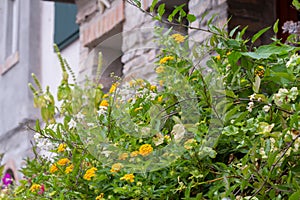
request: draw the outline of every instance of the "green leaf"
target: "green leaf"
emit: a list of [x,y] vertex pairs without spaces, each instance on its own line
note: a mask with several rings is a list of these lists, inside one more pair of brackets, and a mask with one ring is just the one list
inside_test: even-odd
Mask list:
[[270,29],[270,27],[266,27],[268,28],[265,28],[256,33],[252,38],[251,42],[253,43],[263,34]]
[[259,93],[260,83],[261,85],[261,80],[259,76],[256,76],[255,78],[255,82],[253,84],[253,90],[255,93]]
[[151,5],[150,8],[150,12],[153,12],[155,7],[157,4],[158,0],[153,0]]
[[278,32],[278,27],[279,19],[277,19],[273,26],[273,30],[276,35]]
[[285,45],[283,46],[278,46],[274,45],[270,44],[272,45],[265,45],[261,46],[254,52],[243,52],[240,54],[247,56],[248,56],[254,59],[266,59],[273,55],[282,55],[287,54],[291,51],[295,49],[295,47]]
[[293,0],[292,5],[298,10],[300,10],[300,4],[299,0]]
[[186,17],[190,24],[191,23],[193,22],[196,21],[196,16],[191,14],[188,14],[187,17]]
[[138,0],[133,0],[136,5],[140,8],[141,8],[141,2]]
[[288,200],[299,200],[300,198],[300,190],[298,190],[298,191],[293,193],[289,198]]
[[161,18],[165,12],[165,4],[161,4],[158,8],[157,12],[158,10],[158,14]]
[[229,36],[232,37],[236,31],[240,26],[236,26],[235,28],[230,31]]

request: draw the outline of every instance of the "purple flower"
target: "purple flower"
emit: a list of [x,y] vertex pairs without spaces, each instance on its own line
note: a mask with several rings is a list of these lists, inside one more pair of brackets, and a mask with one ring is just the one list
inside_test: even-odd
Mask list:
[[12,185],[13,180],[11,175],[8,173],[6,173],[2,179],[3,184],[6,186],[10,185],[11,183]]

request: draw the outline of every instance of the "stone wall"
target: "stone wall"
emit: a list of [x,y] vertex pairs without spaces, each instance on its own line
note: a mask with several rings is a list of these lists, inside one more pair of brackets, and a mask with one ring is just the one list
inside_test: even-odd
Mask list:
[[[226,23],[228,19],[227,8],[228,8],[226,0],[193,0],[189,1],[189,11],[190,13],[195,15],[197,19],[196,21],[190,24],[190,26],[203,29],[207,29],[207,23],[210,18],[215,15],[215,20],[212,22],[215,24],[219,27],[223,27]],[[188,33],[191,41],[199,42],[203,42],[208,39],[211,34],[207,32],[193,29],[189,29]],[[204,19],[203,15],[205,15]]]

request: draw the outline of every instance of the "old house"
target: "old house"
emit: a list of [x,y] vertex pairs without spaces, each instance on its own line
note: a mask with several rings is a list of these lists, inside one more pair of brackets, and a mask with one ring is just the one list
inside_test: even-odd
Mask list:
[[[126,77],[139,76],[149,79],[153,77],[153,68],[149,67],[153,63],[157,51],[152,43],[153,35],[153,27],[159,24],[124,0],[50,0],[46,1],[38,0],[23,1],[19,0],[1,0],[0,5],[0,20],[2,25],[0,31],[0,153],[6,153],[2,162],[7,168],[13,170],[17,177],[16,170],[22,166],[22,159],[30,154],[32,133],[25,127],[30,124],[39,116],[37,109],[33,108],[32,101],[32,95],[27,86],[27,82],[32,82],[31,73],[35,73],[41,80],[43,86],[50,85],[53,90],[60,79],[59,65],[52,48],[53,42],[58,44],[64,56],[78,75],[79,79],[83,80],[86,75],[91,77],[95,74],[99,50],[103,55],[102,82],[106,88],[111,84],[110,73]],[[204,28],[208,18],[214,14],[218,15],[216,23],[223,25],[231,18],[226,26],[229,31],[238,25],[242,27],[248,25],[248,36],[252,35],[259,30],[268,26],[272,26],[276,19],[280,18],[280,26],[287,20],[298,20],[299,16],[296,10],[291,6],[291,0],[270,0],[266,1],[254,0],[160,0],[165,3],[167,12],[171,12],[174,5],[186,3],[185,11],[197,16],[197,20],[189,25],[200,28]],[[191,39],[200,42],[205,40],[210,34],[192,29],[179,30],[189,35]],[[258,44],[267,43],[272,35],[271,30],[259,40]],[[141,0],[143,9],[148,9],[151,4],[152,0]],[[208,11],[205,19],[201,21],[201,16]],[[281,32],[277,37],[285,37]]]

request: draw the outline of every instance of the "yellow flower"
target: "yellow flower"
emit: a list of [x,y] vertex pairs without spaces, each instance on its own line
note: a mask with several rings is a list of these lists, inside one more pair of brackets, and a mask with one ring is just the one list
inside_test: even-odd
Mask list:
[[172,56],[165,56],[167,57],[162,57],[164,58],[160,59],[159,64],[165,64],[167,61],[174,60],[174,57]]
[[91,180],[91,178],[95,176],[95,171],[97,171],[97,168],[93,167],[89,169],[88,169],[84,175],[83,178],[86,180]]
[[134,111],[135,112],[136,112],[143,109],[143,107],[137,107],[139,108],[135,108]]
[[164,82],[163,80],[159,80],[159,85],[162,86],[163,86]]
[[101,194],[97,196],[95,200],[104,200],[104,193],[101,193]]
[[102,99],[106,98],[110,96],[108,94],[104,94],[102,98],[104,98]]
[[71,162],[70,161],[68,158],[64,158],[60,159],[57,163],[57,164],[62,166],[67,164]]
[[159,96],[157,99],[158,102],[162,102],[163,96]]
[[116,89],[119,84],[118,83],[114,83],[113,85],[112,83],[111,89],[110,87],[109,93],[114,93]]
[[122,180],[130,181],[131,183],[134,182],[134,177],[136,177],[132,174],[125,174],[124,176],[119,179]]
[[114,173],[117,172],[118,172],[122,169],[123,165],[120,163],[116,163],[112,165],[110,172]]
[[100,108],[101,106],[105,107],[108,107],[109,105],[108,101],[106,100],[102,100],[100,104]]
[[146,144],[142,145],[139,149],[139,154],[143,156],[146,156],[150,154],[153,150],[152,146],[149,144]]
[[155,91],[156,90],[156,86],[155,85],[151,85],[150,88],[151,91]]
[[264,73],[265,71],[263,66],[258,66],[256,70],[255,71],[255,75],[259,76],[260,77],[264,76]]
[[60,152],[66,151],[65,150],[67,146],[65,143],[61,143],[58,147],[57,151]]
[[135,157],[139,155],[139,151],[134,151],[132,152],[131,152],[130,156],[133,157]]
[[32,192],[34,192],[41,189],[41,185],[37,184],[33,184],[30,188],[29,190]]
[[185,37],[180,34],[174,34],[171,36],[177,43],[181,43],[184,42],[185,38]]
[[73,171],[74,166],[72,163],[70,166],[66,167],[65,172],[67,174],[68,174]]
[[156,73],[159,74],[164,72],[164,67],[162,66],[160,66],[156,68]]
[[54,165],[51,165],[50,169],[50,173],[55,173],[58,169],[59,168],[55,165],[57,164],[52,164]]
[[187,140],[184,144],[184,148],[188,150],[192,149],[196,144],[197,141],[194,139],[191,139]]
[[229,53],[228,51],[226,55],[229,56],[231,54],[230,50]]
[[218,54],[215,58],[219,61],[221,60],[221,56],[219,55]]
[[119,156],[119,160],[126,160],[128,158],[128,154],[127,153],[123,153]]

